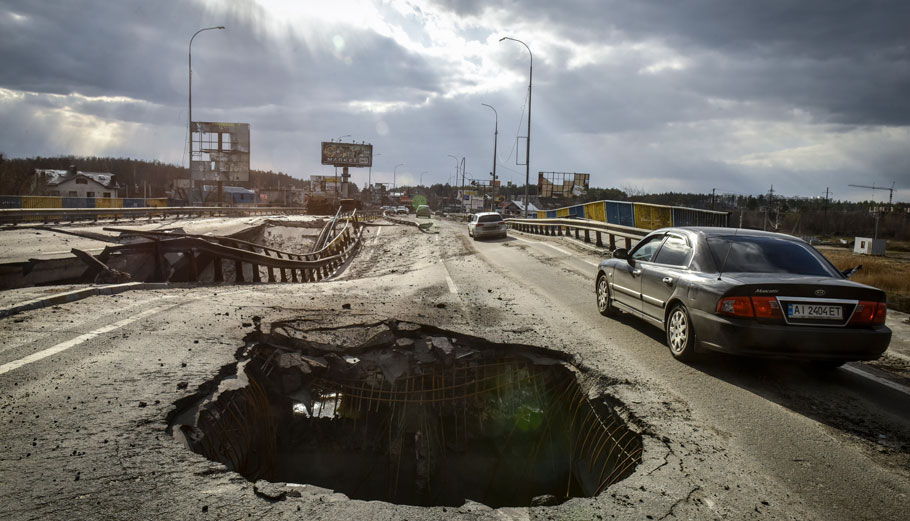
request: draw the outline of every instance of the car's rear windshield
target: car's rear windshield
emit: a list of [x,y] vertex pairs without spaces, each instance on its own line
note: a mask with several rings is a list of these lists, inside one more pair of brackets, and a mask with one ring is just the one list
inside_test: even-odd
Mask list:
[[502,221],[503,219],[501,216],[497,215],[483,215],[478,217],[478,222],[482,223],[486,223]]
[[718,266],[724,272],[773,273],[786,273],[827,277],[836,276],[835,271],[807,246],[793,241],[771,237],[758,237],[742,236],[736,237],[732,236],[709,237],[707,242]]

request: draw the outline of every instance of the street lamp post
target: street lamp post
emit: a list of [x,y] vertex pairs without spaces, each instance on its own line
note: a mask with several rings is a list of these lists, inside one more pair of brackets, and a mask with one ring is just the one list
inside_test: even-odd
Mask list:
[[428,173],[430,172],[428,171],[424,171],[420,173],[420,178],[419,185],[422,186],[423,186],[422,179],[423,174]]
[[382,155],[381,153],[377,153],[372,155],[371,162],[369,169],[368,176],[368,187],[372,190],[371,176],[372,164],[372,158],[374,158]]
[[526,173],[525,196],[525,218],[529,218],[529,182],[530,160],[531,107],[532,84],[533,68],[533,56],[528,46],[522,41],[509,37],[503,37],[499,41],[508,40],[515,41],[525,46],[529,53],[530,58],[528,96],[528,125],[526,149]]
[[461,159],[461,163],[462,183],[462,204],[464,208],[464,203],[465,181],[466,168],[465,167],[465,159],[464,155]]
[[351,135],[349,134],[345,135],[343,135],[335,139],[339,142],[341,142],[342,139],[346,137],[351,137]]
[[[448,157],[452,157],[455,161],[455,165],[454,182],[456,183],[456,187],[457,187],[458,177],[458,159],[456,156],[449,154]],[[460,193],[460,198],[462,198],[463,200],[464,195]]]
[[191,186],[193,186],[191,166],[192,160],[192,76],[192,58],[191,51],[194,38],[201,32],[211,30],[222,30],[226,28],[223,26],[215,26],[201,29],[195,32],[189,41],[188,52],[188,70],[189,74],[188,103],[188,138],[189,146],[188,155],[189,159],[188,164],[188,170],[190,174]]
[[396,178],[397,176],[397,168],[401,166],[405,166],[405,164],[399,164],[394,167],[393,172],[393,190],[397,188]]
[[[497,180],[496,172],[497,154],[498,132],[498,114],[495,108],[488,104],[482,103],[482,105],[490,108],[494,113],[495,118],[494,137],[493,165],[492,175],[493,179],[494,194],[498,192],[495,188],[496,178]],[[491,211],[495,210],[494,209],[494,203],[495,202],[491,201]]]

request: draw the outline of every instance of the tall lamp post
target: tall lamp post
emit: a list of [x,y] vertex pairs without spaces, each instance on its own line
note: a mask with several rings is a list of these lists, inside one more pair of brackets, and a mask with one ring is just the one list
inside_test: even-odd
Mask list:
[[[485,106],[493,110],[495,118],[494,137],[493,165],[492,175],[493,179],[494,194],[498,192],[495,188],[496,178],[497,180],[496,172],[497,154],[498,132],[498,114],[495,108],[488,104],[482,103],[481,105]],[[491,200],[491,211],[493,211],[495,203]]]
[[397,176],[397,168],[401,166],[405,166],[405,164],[399,164],[394,167],[393,172],[393,189],[397,188],[396,178]]
[[461,159],[461,163],[462,183],[462,204],[464,208],[464,202],[465,180],[466,169],[465,164],[465,159],[464,155]]
[[422,182],[422,178],[423,174],[428,173],[430,172],[428,171],[424,171],[420,173],[420,178],[419,185],[422,186],[423,186]]
[[515,41],[525,46],[529,53],[530,59],[529,75],[528,98],[528,125],[526,149],[526,173],[525,196],[525,218],[529,218],[529,182],[530,160],[530,141],[531,119],[531,102],[532,86],[533,64],[533,56],[528,46],[522,41],[509,37],[503,37],[499,41],[508,40]]
[[368,176],[368,187],[372,190],[371,176],[372,164],[372,158],[374,158],[382,155],[381,153],[377,153],[372,155],[371,162],[369,169]]
[[191,51],[194,38],[201,32],[211,30],[222,30],[226,28],[223,26],[215,26],[201,29],[195,32],[189,41],[188,52],[189,89],[188,90],[188,136],[189,146],[188,155],[189,159],[188,164],[188,170],[190,174],[191,183],[191,187],[193,186],[191,166],[192,158],[192,74],[192,58]]
[[[458,177],[458,159],[456,156],[449,154],[448,157],[452,157],[455,161],[455,165],[454,182],[456,187],[457,187]],[[463,199],[463,193],[459,196]]]

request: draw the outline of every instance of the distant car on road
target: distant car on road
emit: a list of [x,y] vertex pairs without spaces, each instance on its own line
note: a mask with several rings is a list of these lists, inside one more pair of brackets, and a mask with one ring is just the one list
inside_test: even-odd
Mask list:
[[886,316],[885,294],[882,290],[847,280],[851,270],[840,272],[820,253],[804,241],[785,234],[727,228],[665,228],[650,233],[630,250],[616,249],[612,258],[600,262],[595,279],[596,304],[601,314],[608,316],[622,310],[664,330],[671,354],[679,360],[691,360],[697,351],[711,350],[736,354],[812,361],[821,367],[837,367],[847,361],[876,359],[886,350],[891,338],[891,330],[884,325]]
[[407,207],[403,206],[398,206],[395,211],[396,214],[405,214],[405,215],[409,213]]
[[421,217],[431,218],[431,213],[430,209],[428,205],[419,205],[416,210],[416,217],[420,218]]
[[493,212],[485,212],[472,215],[468,225],[468,234],[475,239],[487,237],[498,237],[505,238],[507,235],[507,227],[501,215]]

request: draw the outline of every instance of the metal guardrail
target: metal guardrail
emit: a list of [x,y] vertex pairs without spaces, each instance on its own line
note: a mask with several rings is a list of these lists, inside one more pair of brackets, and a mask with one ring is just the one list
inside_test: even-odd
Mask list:
[[[617,237],[623,239],[625,248],[632,248],[632,241],[638,241],[645,237],[651,230],[624,226],[583,219],[567,219],[563,218],[547,219],[522,219],[510,218],[504,220],[510,228],[523,232],[556,236],[570,236],[574,233],[574,237],[587,243],[593,243],[599,247],[607,247],[611,250],[616,249]],[[608,241],[606,245],[603,240],[603,235],[607,235]]]
[[[331,276],[348,260],[361,240],[364,227],[355,212],[346,216],[343,228],[318,251],[302,254],[284,251],[243,240],[226,237],[137,231],[107,228],[108,230],[125,232],[153,239],[149,242],[106,247],[97,258],[105,263],[115,254],[122,255],[140,253],[150,255],[155,261],[154,282],[181,281],[198,282],[200,273],[212,265],[214,282],[225,282],[223,261],[234,262],[234,282],[246,282],[243,265],[251,265],[252,282],[263,282],[260,267],[267,269],[267,282],[315,282]],[[165,271],[166,262],[164,256],[168,253],[181,253],[183,258],[174,265],[174,269]]]
[[306,210],[302,207],[143,207],[141,208],[44,208],[0,209],[0,223],[11,224],[34,222],[96,221],[100,219],[109,218],[119,219],[128,218],[133,220],[144,217],[152,218],[170,216],[223,216],[232,217],[271,214],[305,214]]

